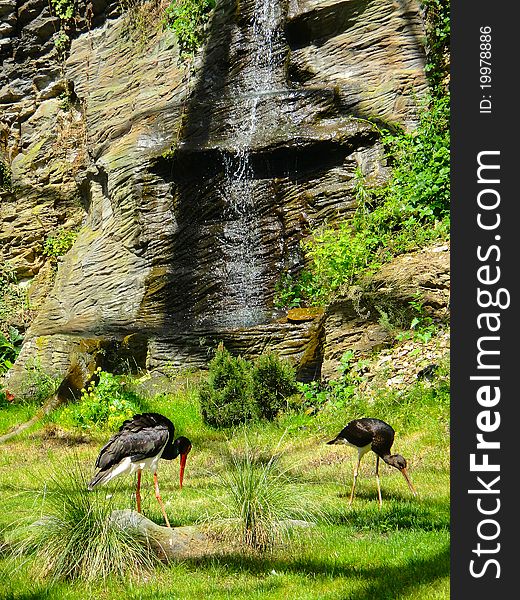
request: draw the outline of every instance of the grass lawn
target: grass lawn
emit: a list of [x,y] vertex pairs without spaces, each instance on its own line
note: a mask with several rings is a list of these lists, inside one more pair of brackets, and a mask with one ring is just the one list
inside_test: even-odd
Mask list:
[[[266,554],[248,553],[225,547],[209,555],[170,563],[139,579],[112,579],[94,584],[47,581],[35,578],[30,555],[25,563],[15,565],[9,558],[9,544],[3,544],[0,562],[0,598],[35,599],[42,598],[155,599],[277,599],[364,600],[397,599],[432,600],[449,598],[449,455],[448,406],[436,404],[426,392],[424,403],[416,389],[414,404],[373,406],[373,412],[366,415],[385,419],[397,429],[393,450],[407,457],[409,473],[419,495],[414,499],[400,473],[381,462],[383,508],[379,511],[374,473],[375,457],[371,452],[363,459],[353,508],[347,506],[356,454],[352,448],[325,445],[353,416],[345,410],[323,410],[315,416],[292,413],[280,416],[274,423],[252,424],[238,430],[212,430],[201,421],[196,394],[188,389],[147,401],[146,409],[164,413],[176,424],[176,435],[187,435],[194,445],[188,458],[182,492],[178,486],[178,461],[161,461],[159,472],[161,491],[172,526],[193,524],[219,511],[228,494],[219,476],[227,466],[224,458],[230,447],[241,447],[245,429],[250,444],[271,452],[280,443],[284,461],[304,493],[319,507],[316,526],[299,531],[288,544]],[[5,540],[15,526],[39,519],[46,487],[52,487],[52,479],[76,462],[90,476],[99,449],[112,433],[108,431],[90,431],[86,437],[71,429],[56,431],[53,421],[66,425],[58,413],[0,447],[1,535]],[[134,508],[134,480],[129,477],[103,489],[112,494],[115,507]],[[36,406],[10,406],[0,410],[0,435],[13,425],[30,417]],[[143,513],[162,525],[162,516],[154,496],[151,473],[143,476]]]

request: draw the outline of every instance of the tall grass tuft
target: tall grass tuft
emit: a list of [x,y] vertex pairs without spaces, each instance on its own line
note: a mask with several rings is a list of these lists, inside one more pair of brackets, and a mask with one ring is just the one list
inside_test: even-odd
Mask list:
[[[279,445],[272,454],[253,449],[244,434],[244,448],[240,451],[230,451],[221,481],[229,495],[218,500],[223,509],[214,519],[223,529],[224,534],[228,539],[239,540],[242,547],[261,552],[269,550],[288,541],[296,525],[312,525],[320,512],[309,493],[302,492],[289,468],[282,465],[282,454],[278,451]],[[296,523],[294,519],[299,519],[303,523]]]
[[145,538],[133,529],[122,529],[111,516],[115,507],[112,498],[107,496],[105,491],[87,491],[87,475],[75,464],[53,476],[44,492],[40,518],[28,525],[15,530],[13,539],[14,557],[20,559],[35,558],[32,562],[37,577],[48,577],[54,580],[81,580],[85,581],[106,580],[109,576],[124,577],[130,575],[139,576],[151,570],[159,561]]

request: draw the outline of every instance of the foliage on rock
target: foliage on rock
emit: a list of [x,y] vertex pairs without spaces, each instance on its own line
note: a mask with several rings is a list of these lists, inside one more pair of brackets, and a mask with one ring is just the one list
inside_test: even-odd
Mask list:
[[69,20],[73,18],[75,10],[75,0],[50,0],[54,13],[62,20]]
[[442,0],[424,0],[428,55],[426,68],[431,88],[419,111],[419,123],[414,131],[382,129],[380,133],[392,174],[390,181],[382,187],[371,189],[365,185],[363,174],[358,168],[354,191],[359,206],[353,219],[333,227],[324,226],[314,231],[310,237],[301,243],[306,258],[306,267],[298,274],[283,274],[276,289],[276,305],[282,307],[326,304],[340,288],[351,285],[368,272],[373,271],[393,256],[419,248],[433,240],[447,237],[449,230],[450,176],[450,97],[445,83],[448,76],[450,30],[449,3]]
[[427,38],[427,63],[425,69],[431,85],[435,89],[440,87],[444,87],[449,77],[450,21],[450,0],[422,0],[421,4],[425,13],[425,18]]
[[46,256],[55,260],[59,257],[62,256],[68,252],[74,243],[78,235],[78,230],[68,230],[62,229],[47,237],[44,243],[43,254]]
[[21,345],[23,340],[23,337],[15,327],[9,327],[7,334],[3,334],[0,330],[0,375],[1,375],[11,368],[21,349]]
[[388,160],[394,169],[389,184],[377,189],[368,189],[359,170],[356,191],[358,208],[352,220],[339,223],[336,227],[322,227],[301,244],[309,264],[296,278],[285,279],[278,287],[277,305],[324,305],[340,288],[353,284],[363,275],[376,269],[384,262],[396,255],[419,248],[436,239],[446,237],[449,230],[450,172],[449,95],[438,97],[432,96],[420,113],[418,128],[411,133],[382,131],[382,140],[386,148]]
[[12,181],[11,178],[11,171],[8,164],[2,160],[0,160],[0,189],[5,189],[7,190],[11,188]]
[[177,37],[182,56],[192,54],[202,45],[204,39],[205,26],[208,21],[211,10],[215,7],[215,0],[173,0],[165,10],[163,21],[163,27],[173,30]]

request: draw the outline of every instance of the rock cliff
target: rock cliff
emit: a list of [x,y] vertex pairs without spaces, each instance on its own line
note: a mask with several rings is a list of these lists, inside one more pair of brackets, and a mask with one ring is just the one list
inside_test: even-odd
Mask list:
[[[382,3],[372,0],[219,0],[208,25],[206,45],[191,64],[181,61],[174,34],[159,25],[165,3],[157,0],[124,4],[114,0],[79,1],[74,20],[63,24],[44,0],[0,0],[2,73],[0,81],[0,157],[11,173],[11,189],[0,189],[0,260],[10,265],[33,301],[23,351],[9,377],[14,388],[28,362],[36,360],[47,370],[64,376],[76,362],[88,372],[95,363],[114,369],[119,362],[145,367],[202,365],[208,360],[208,347],[218,340],[249,357],[271,348],[298,363],[303,378],[318,373],[323,359],[323,326],[332,316],[293,320],[273,307],[274,287],[282,272],[296,272],[302,265],[299,243],[312,227],[350,216],[355,209],[354,172],[359,168],[372,186],[385,180],[387,172],[376,128],[368,120],[414,127],[416,100],[426,91],[424,33],[418,1],[404,0]],[[43,251],[44,240],[55,231],[77,228],[78,234],[73,247],[52,270]],[[135,21],[131,11],[144,10],[148,18]],[[64,50],[62,31],[70,41]]]

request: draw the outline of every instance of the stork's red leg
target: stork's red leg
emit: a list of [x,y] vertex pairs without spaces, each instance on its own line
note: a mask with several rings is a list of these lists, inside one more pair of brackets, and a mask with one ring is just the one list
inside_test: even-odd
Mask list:
[[379,508],[383,507],[382,506],[382,497],[380,484],[380,480],[378,471],[379,465],[379,456],[377,456],[376,461],[376,472],[375,472],[377,484],[378,492]]
[[354,471],[354,479],[349,502],[349,506],[351,506],[353,501],[356,484],[360,463],[362,457],[362,453],[358,453],[358,459],[357,464]]
[[167,525],[169,527],[171,527],[168,518],[166,514],[164,505],[161,498],[159,488],[157,474],[155,471],[154,476],[154,482],[156,499],[157,499],[160,505],[161,509]]
[[141,512],[141,497],[140,493],[141,477],[141,470],[137,470],[137,481],[136,496],[137,510],[140,514]]

